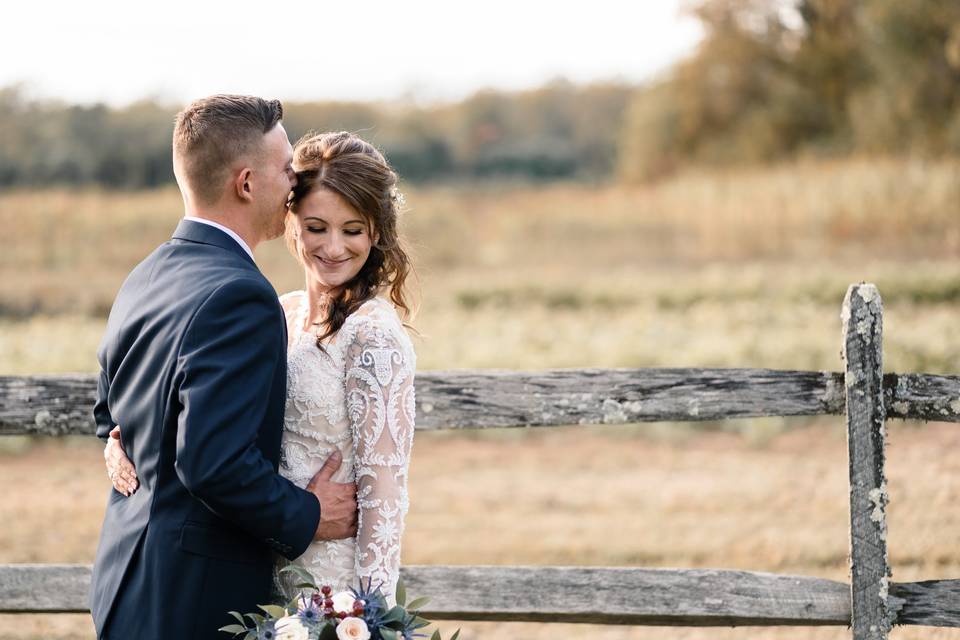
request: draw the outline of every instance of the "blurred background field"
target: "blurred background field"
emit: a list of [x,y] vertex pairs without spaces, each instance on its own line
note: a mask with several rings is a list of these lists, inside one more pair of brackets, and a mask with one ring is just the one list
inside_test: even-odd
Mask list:
[[[456,101],[285,101],[291,137],[310,129],[354,129],[381,146],[400,172],[408,206],[402,223],[417,264],[420,305],[415,342],[420,369],[713,366],[840,370],[840,305],[849,283],[875,282],[884,300],[884,370],[957,374],[960,359],[960,5],[940,0],[706,0],[688,6],[703,35],[688,55],[645,83],[550,81],[526,90],[485,89]],[[736,568],[847,579],[847,484],[843,419],[795,419],[417,434],[403,563],[545,564]],[[0,256],[0,376],[96,370],[95,352],[114,293],[131,267],[169,236],[183,210],[168,163],[173,104],[151,98],[126,105],[84,104],[35,96],[14,85],[0,90],[0,225],[7,238]],[[53,440],[0,437],[0,562],[92,562],[107,490],[99,443],[90,437]],[[891,502],[889,545],[895,581],[960,577],[958,430],[954,425],[892,422],[888,460]],[[465,638],[825,638],[848,638],[847,629],[679,629],[463,623]],[[88,616],[0,616],[0,639],[92,638]],[[302,287],[302,276],[281,242],[259,248],[258,263],[280,292]],[[958,630],[897,628],[892,638],[960,639]]]
[[[960,368],[960,264],[956,260],[956,165],[951,161],[877,160],[806,164],[727,174],[693,173],[652,185],[592,187],[574,184],[409,187],[405,227],[418,258],[422,305],[414,324],[423,335],[415,340],[421,369],[476,367],[524,368],[599,366],[737,366],[840,370],[840,303],[848,284],[865,279],[878,283],[885,302],[885,369],[954,373]],[[404,563],[523,564],[725,567],[847,578],[846,454],[842,419],[751,419],[717,423],[417,434]],[[95,370],[94,354],[113,293],[132,264],[168,235],[180,213],[175,190],[121,193],[100,190],[16,191],[0,195],[1,223],[16,240],[2,259],[0,358],[4,375]],[[58,442],[9,437],[0,441],[0,484],[8,490],[0,503],[0,562],[92,562],[107,487],[97,441],[73,438]],[[954,549],[960,524],[954,504],[960,496],[955,426],[893,423],[889,456],[891,496],[890,549],[896,580],[958,576],[960,568]],[[468,637],[699,638],[716,637],[843,638],[843,629],[691,630],[463,623]],[[84,616],[0,616],[0,638],[90,638]],[[261,248],[257,259],[281,292],[301,286],[297,267],[279,241]],[[895,638],[957,638],[954,631],[895,630]],[[794,249],[787,239],[804,239],[806,249]],[[806,176],[802,186],[786,178],[790,174]],[[929,233],[910,224],[924,218]]]
[[[413,324],[423,334],[418,346],[421,367],[431,369],[470,367],[539,368],[565,366],[747,366],[833,370],[839,366],[839,306],[848,284],[864,280],[876,282],[887,305],[887,364],[890,370],[952,371],[960,362],[960,327],[954,321],[960,293],[960,161],[881,159],[802,163],[728,173],[704,172],[686,174],[649,185],[586,185],[568,182],[539,185],[408,186],[404,228],[417,260],[421,309]],[[13,191],[0,195],[0,223],[16,240],[0,259],[0,307],[3,311],[0,361],[6,373],[90,370],[103,319],[128,269],[170,235],[182,210],[178,193],[171,188],[142,192],[114,192],[103,190]],[[299,269],[280,241],[262,246],[257,260],[280,292],[303,287]]]

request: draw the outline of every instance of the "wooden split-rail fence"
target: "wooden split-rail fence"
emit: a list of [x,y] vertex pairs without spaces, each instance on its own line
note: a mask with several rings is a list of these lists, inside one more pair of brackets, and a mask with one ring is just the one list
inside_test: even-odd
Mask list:
[[[882,304],[876,286],[863,283],[849,287],[842,308],[844,373],[751,369],[588,369],[533,372],[493,371],[420,372],[416,382],[418,430],[611,424],[656,421],[698,421],[767,416],[846,415],[848,439],[850,491],[850,584],[820,578],[744,571],[537,566],[407,566],[401,571],[409,592],[432,596],[424,616],[431,619],[691,626],[786,625],[847,625],[855,639],[886,638],[893,624],[960,627],[960,579],[893,583],[886,545],[888,499],[884,469],[887,418],[960,422],[960,376],[882,373]],[[91,413],[96,385],[93,375],[0,377],[0,434],[93,434]],[[0,613],[73,613],[87,611],[88,565],[0,564]]]

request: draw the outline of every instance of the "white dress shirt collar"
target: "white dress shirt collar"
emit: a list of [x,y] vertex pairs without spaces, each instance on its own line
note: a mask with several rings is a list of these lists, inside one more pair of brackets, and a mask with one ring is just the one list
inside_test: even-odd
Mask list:
[[211,226],[224,232],[234,239],[244,250],[249,255],[251,259],[255,261],[255,259],[252,251],[245,241],[233,230],[225,226],[211,220],[203,218],[191,216],[184,216],[183,219]]

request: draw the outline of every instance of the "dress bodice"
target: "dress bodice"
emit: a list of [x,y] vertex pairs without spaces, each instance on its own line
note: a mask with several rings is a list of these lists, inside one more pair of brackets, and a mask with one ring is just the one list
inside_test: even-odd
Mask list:
[[[335,592],[358,586],[358,578],[372,577],[374,586],[382,583],[384,594],[392,597],[398,577],[403,520],[408,508],[407,473],[414,431],[414,389],[415,355],[409,338],[392,304],[383,298],[372,298],[347,318],[340,330],[318,348],[316,334],[304,327],[307,314],[305,293],[292,291],[281,298],[288,315],[288,355],[287,390],[280,474],[304,488],[334,449],[340,449],[342,464],[332,479],[338,482],[357,482],[358,530],[356,538],[312,543],[296,563],[311,573],[318,585],[329,584]],[[277,575],[277,585],[284,597],[292,597],[294,580]],[[286,561],[278,560],[278,570]]]

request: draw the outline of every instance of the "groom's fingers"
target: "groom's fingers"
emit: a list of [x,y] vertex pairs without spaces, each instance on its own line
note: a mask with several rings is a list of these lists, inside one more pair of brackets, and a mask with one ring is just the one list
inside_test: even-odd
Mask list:
[[356,535],[357,525],[356,483],[352,482],[341,483],[332,480],[332,475],[341,467],[342,457],[338,450],[334,450],[305,488],[315,494],[321,505],[321,518],[314,536],[314,540],[332,540],[348,538]]
[[348,496],[354,500],[357,492],[357,488],[355,483],[351,482],[352,483],[337,483],[343,496]]
[[327,459],[321,468],[314,477],[314,481],[318,479],[330,480],[335,472],[340,468],[342,460],[342,456],[339,450],[335,449]]

